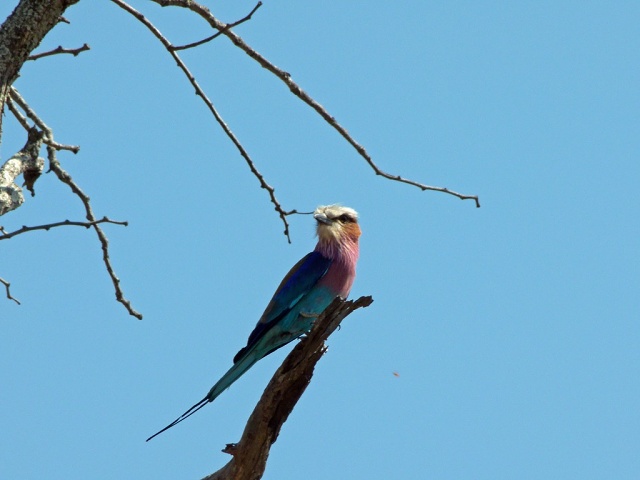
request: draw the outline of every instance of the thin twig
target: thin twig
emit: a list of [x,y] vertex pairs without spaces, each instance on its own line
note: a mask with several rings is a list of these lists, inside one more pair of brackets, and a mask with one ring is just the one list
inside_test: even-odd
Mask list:
[[58,54],[70,54],[76,57],[80,53],[84,51],[90,50],[90,46],[85,43],[84,45],[78,48],[74,49],[67,49],[60,46],[52,50],[29,56],[26,60],[36,60],[45,57]]
[[[31,127],[27,119],[17,108],[9,95],[6,102],[7,106],[8,104],[9,109],[14,115],[14,116],[24,129],[28,131]],[[69,145],[61,144],[46,136],[43,140],[44,143],[53,147],[57,150],[65,150],[70,151],[76,154],[80,151],[80,147],[75,145]]]
[[[183,50],[196,47],[204,44],[208,42],[213,40],[223,34],[223,31],[220,31],[202,40],[181,46],[173,46],[171,47],[173,51]],[[251,19],[254,13],[262,6],[262,2],[260,0],[249,14],[237,21],[226,25],[225,30],[231,29],[232,28]]]
[[6,291],[6,295],[9,300],[13,300],[16,304],[21,305],[21,302],[10,294],[10,283],[2,278],[0,276],[0,283],[4,284]]
[[270,200],[281,219],[284,225],[284,234],[290,244],[291,242],[289,228],[289,224],[286,218],[288,214],[283,208],[275,196],[275,189],[268,184],[243,146],[216,109],[186,65],[174,50],[171,44],[162,34],[145,16],[122,0],[113,0],[111,1],[132,15],[152,32],[152,33],[163,45],[176,62],[178,67],[182,70],[195,90],[197,96],[201,97],[204,102],[222,129],[235,146],[245,161],[253,175],[258,179],[260,186],[268,192]]
[[447,188],[427,185],[396,175],[390,174],[380,169],[367,152],[363,146],[356,141],[340,123],[321,105],[309,95],[295,82],[291,78],[289,73],[275,66],[251,47],[239,36],[233,31],[227,28],[226,24],[215,17],[208,8],[192,0],[152,0],[161,6],[178,6],[192,11],[209,23],[211,27],[228,37],[232,42],[249,56],[287,85],[291,92],[312,108],[350,144],[354,147],[357,152],[362,156],[376,174],[390,180],[415,186],[424,191],[428,190],[446,193],[464,200],[470,199],[475,201],[476,207],[480,207],[478,195],[468,195],[459,193]]
[[[108,247],[108,239],[102,229],[98,224],[92,209],[89,198],[62,167],[57,158],[55,145],[48,144],[47,148],[49,163],[49,169],[55,173],[59,180],[68,185],[72,191],[79,197],[85,208],[86,218],[89,222],[93,222],[92,227],[95,230],[101,244],[103,255],[103,261],[114,286],[116,300],[122,304],[132,316],[142,320],[142,315],[133,308],[130,301],[125,297],[120,286],[120,280],[115,273],[110,259]],[[12,99],[25,113],[45,134],[45,138],[49,138],[53,144],[53,132],[39,117],[35,112],[20,95],[15,87],[11,87],[10,94]]]
[[97,224],[104,223],[108,223],[125,226],[129,226],[127,221],[118,221],[112,220],[105,216],[101,219],[87,222],[64,220],[64,221],[35,226],[24,226],[18,230],[11,232],[7,232],[3,229],[0,236],[0,240],[6,240],[13,237],[27,232],[39,230],[44,230],[48,231],[52,228],[63,226],[78,226],[87,228],[87,229]]

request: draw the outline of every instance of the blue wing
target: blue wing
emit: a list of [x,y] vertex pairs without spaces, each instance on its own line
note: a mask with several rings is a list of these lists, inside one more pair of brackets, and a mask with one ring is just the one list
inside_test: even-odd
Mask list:
[[192,415],[213,400],[232,384],[260,359],[292,340],[295,335],[283,342],[278,342],[270,346],[268,338],[262,348],[252,349],[279,321],[286,317],[299,302],[312,291],[319,280],[324,276],[333,261],[316,252],[312,252],[300,260],[283,279],[266,309],[249,338],[247,346],[241,349],[234,358],[234,364],[212,388],[206,396],[174,421],[164,428],[147,439],[148,441]]
[[314,251],[302,258],[288,273],[281,282],[266,309],[249,337],[247,345],[236,354],[233,360],[235,364],[269,329],[290,312],[293,307],[307,294],[326,273],[333,261]]

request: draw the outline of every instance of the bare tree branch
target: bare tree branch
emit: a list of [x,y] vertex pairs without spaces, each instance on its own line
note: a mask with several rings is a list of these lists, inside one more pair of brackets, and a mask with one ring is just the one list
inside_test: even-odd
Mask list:
[[13,300],[16,304],[20,305],[21,304],[19,300],[12,296],[10,292],[10,283],[7,281],[0,277],[0,283],[4,284],[6,291],[6,295],[9,300]]
[[312,108],[350,144],[356,149],[374,171],[378,175],[390,180],[399,182],[418,187],[423,191],[430,190],[446,193],[457,197],[463,200],[472,199],[478,208],[480,207],[478,195],[465,195],[443,187],[431,186],[424,184],[396,175],[390,174],[380,169],[370,156],[362,145],[358,143],[336,119],[328,113],[326,109],[310,96],[296,83],[292,80],[290,74],[275,66],[251,47],[239,36],[214,16],[208,8],[192,0],[152,0],[161,6],[178,6],[192,11],[208,22],[210,26],[226,36],[240,49],[287,85],[291,92]]
[[[220,31],[202,40],[181,46],[173,46],[171,47],[173,51],[183,50],[196,47],[202,45],[211,41],[223,34],[223,31]],[[232,28],[251,19],[254,13],[262,6],[262,2],[260,0],[249,14],[237,21],[226,25],[225,31]]]
[[49,1],[35,0],[21,0],[11,14],[0,26],[0,135],[2,131],[2,113],[4,109],[4,104],[9,93],[9,89],[18,76],[20,70],[31,53],[40,43],[45,36],[58,22],[63,12],[79,0],[53,0]]
[[34,61],[40,58],[58,54],[70,54],[76,57],[80,53],[84,51],[90,50],[90,46],[85,43],[84,45],[78,48],[74,49],[67,49],[60,46],[52,50],[44,52],[37,54],[31,55],[26,59],[29,60]]
[[356,309],[369,306],[373,301],[371,296],[363,296],[354,301],[344,301],[338,298],[318,317],[309,335],[302,339],[287,357],[272,378],[250,417],[238,444],[228,444],[224,451],[234,456],[224,467],[202,480],[256,480],[262,477],[271,446],[276,441],[282,426],[310,383],[316,364],[326,351],[325,341],[340,324],[342,320]]
[[24,201],[23,189],[16,183],[16,179],[19,175],[23,175],[25,184],[34,196],[34,183],[43,171],[44,165],[44,160],[38,156],[43,140],[43,133],[33,126],[28,130],[27,141],[24,147],[3,164],[0,168],[0,216],[1,216],[21,206]]
[[214,117],[217,122],[234,145],[244,159],[253,175],[258,179],[260,186],[268,192],[270,200],[281,219],[284,225],[284,234],[290,244],[291,242],[289,228],[289,224],[286,218],[289,214],[283,208],[275,195],[275,189],[268,184],[243,146],[219,113],[198,83],[195,78],[186,65],[179,56],[172,45],[163,35],[145,16],[122,0],[110,0],[114,3],[132,15],[152,32],[152,33],[163,45],[176,62],[178,67],[182,70],[195,90],[196,94],[201,98]]
[[[9,109],[17,120],[27,131],[31,128],[27,119],[18,109],[14,103],[11,99],[11,95],[7,99],[6,103]],[[67,150],[72,152],[75,154],[79,153],[80,147],[75,145],[66,145],[56,142],[50,138],[46,137],[42,139],[44,143],[53,147],[57,150]]]
[[87,220],[92,223],[91,227],[95,230],[101,244],[103,255],[103,261],[114,286],[116,300],[122,304],[132,316],[142,320],[142,314],[135,310],[128,299],[124,295],[120,286],[120,280],[115,273],[110,259],[108,245],[108,238],[98,223],[90,203],[90,199],[63,168],[57,158],[56,152],[57,150],[51,143],[53,143],[53,132],[40,118],[21,96],[15,88],[12,86],[10,92],[11,98],[44,133],[44,137],[51,141],[47,146],[48,157],[49,161],[49,169],[55,173],[59,180],[69,186],[73,193],[79,197],[84,206]]
[[88,222],[72,221],[68,220],[35,226],[24,226],[18,230],[11,232],[7,232],[3,229],[0,229],[0,241],[9,239],[18,235],[28,232],[39,230],[43,230],[48,231],[52,228],[63,226],[79,226],[87,228],[87,229],[97,224],[104,223],[108,223],[125,226],[129,226],[127,221],[118,221],[112,220],[105,216],[101,219]]

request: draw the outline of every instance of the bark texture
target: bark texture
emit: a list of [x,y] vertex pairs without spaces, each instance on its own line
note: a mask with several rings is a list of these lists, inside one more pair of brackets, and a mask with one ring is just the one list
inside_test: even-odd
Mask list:
[[[58,22],[63,13],[69,6],[78,2],[80,0],[21,0],[12,13],[0,27],[0,113],[4,111],[5,102],[11,86],[18,77],[20,71],[25,61],[46,35]],[[2,131],[2,115],[0,115],[0,140]]]
[[22,174],[24,179],[24,183],[34,196],[35,195],[34,186],[35,180],[39,177],[43,170],[44,166],[44,159],[37,156],[43,141],[43,132],[39,131],[34,127],[28,132],[28,140],[24,147],[0,167],[0,216],[19,207],[24,201],[24,197],[22,189],[16,182],[16,178]]
[[300,341],[275,373],[251,415],[248,421],[240,441],[236,444],[229,444],[224,451],[234,456],[226,465],[202,480],[256,480],[261,478],[264,472],[271,446],[275,442],[284,423],[311,381],[315,366],[326,350],[325,341],[347,315],[359,308],[369,306],[373,301],[372,297],[366,296],[353,301],[344,301],[337,298],[318,318],[310,334]]

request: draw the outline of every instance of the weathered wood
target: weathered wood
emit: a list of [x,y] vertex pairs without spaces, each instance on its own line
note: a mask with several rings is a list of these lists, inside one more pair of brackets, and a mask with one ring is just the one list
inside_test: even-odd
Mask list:
[[271,446],[275,442],[284,423],[311,381],[315,366],[326,350],[324,342],[339,325],[344,318],[358,308],[369,306],[373,301],[371,296],[363,296],[354,301],[345,301],[337,299],[318,317],[310,334],[299,342],[273,376],[248,421],[240,441],[236,444],[229,444],[224,451],[234,456],[224,467],[202,480],[256,480],[262,478]]
[[[16,79],[24,63],[32,52],[47,34],[58,22],[64,11],[80,0],[21,0],[12,13],[0,27],[0,114],[4,109],[5,102],[11,86]],[[0,140],[2,132],[2,115],[0,115]]]

